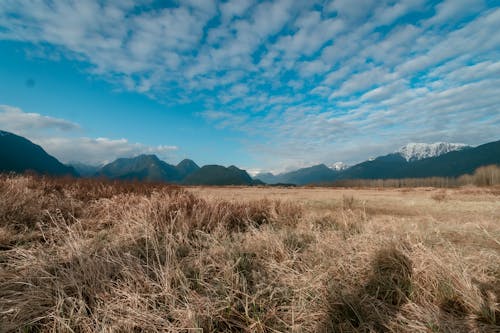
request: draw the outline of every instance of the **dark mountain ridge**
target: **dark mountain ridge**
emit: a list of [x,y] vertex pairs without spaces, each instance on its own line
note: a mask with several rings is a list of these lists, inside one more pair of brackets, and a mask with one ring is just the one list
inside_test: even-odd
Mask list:
[[185,178],[192,173],[200,169],[200,167],[193,161],[189,159],[185,159],[183,160],[177,164],[176,168],[179,175],[180,179],[184,179]]
[[206,165],[191,174],[184,179],[183,183],[190,185],[253,185],[256,183],[248,174],[245,170],[242,170],[234,166],[226,167],[228,168],[218,165]]
[[199,185],[252,185],[256,182],[245,171],[233,166],[227,168],[219,165],[208,165],[201,168],[192,160],[185,159],[175,166],[162,161],[156,155],[142,155],[132,158],[120,158],[105,166],[95,175],[112,179],[150,181],[155,182],[160,181],[180,184]]
[[99,177],[104,177],[112,179],[131,180],[158,182],[178,182],[181,178],[179,172],[175,167],[161,160],[155,155],[147,155],[143,154],[132,158],[120,158],[102,167],[96,175]]
[[33,171],[40,174],[47,175],[62,176],[67,175],[76,177],[78,174],[73,167],[67,166],[60,162],[54,157],[48,154],[43,148],[27,139],[9,132],[0,131],[0,172],[9,172],[22,173],[28,171]]
[[257,174],[254,178],[262,181],[269,184],[276,184],[280,183],[287,184],[304,185],[313,183],[333,181],[338,178],[339,171],[332,169],[328,167],[324,164],[320,164],[309,167],[303,168],[293,171],[276,175],[276,176],[270,173]]

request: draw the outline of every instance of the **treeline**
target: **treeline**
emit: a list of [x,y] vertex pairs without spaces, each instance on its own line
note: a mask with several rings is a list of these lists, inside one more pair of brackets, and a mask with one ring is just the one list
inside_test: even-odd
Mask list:
[[459,177],[438,177],[416,178],[388,179],[363,179],[341,180],[329,184],[325,184],[326,186],[341,187],[439,187],[443,188],[458,187],[466,185],[487,186],[500,185],[500,166],[496,165],[491,165],[480,167],[471,175],[467,174]]

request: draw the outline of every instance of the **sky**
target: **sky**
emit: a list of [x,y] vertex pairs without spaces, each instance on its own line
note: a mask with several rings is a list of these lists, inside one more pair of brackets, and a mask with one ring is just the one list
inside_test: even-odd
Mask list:
[[173,1],[139,0],[78,1],[2,0],[0,4],[0,128],[27,137],[64,162],[76,161],[94,165],[144,153],[156,154],[171,164],[188,157],[200,164],[236,165],[254,173],[258,171],[282,171],[322,163],[329,165],[339,161],[351,164],[394,151],[409,142],[457,142],[473,145],[500,140],[500,0],[402,0],[279,0],[265,1],[243,0],[226,1],[198,0]]

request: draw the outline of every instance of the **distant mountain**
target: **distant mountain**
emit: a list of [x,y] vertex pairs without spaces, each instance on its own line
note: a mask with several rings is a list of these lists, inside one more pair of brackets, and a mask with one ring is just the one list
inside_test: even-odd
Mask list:
[[358,164],[340,173],[339,179],[377,179],[400,178],[441,177],[456,177],[465,174],[472,174],[477,167],[493,164],[500,164],[500,141],[496,141],[478,146],[474,148],[465,148],[445,153],[438,156],[407,161],[408,160],[399,153],[395,153],[384,156]]
[[465,174],[472,174],[478,168],[482,166],[494,164],[500,165],[500,141],[496,141],[478,146],[474,148],[470,148],[451,152],[432,158],[419,160],[409,164],[403,171],[400,177],[430,177],[434,176],[451,177],[456,177]]
[[269,173],[258,173],[254,178],[269,184],[275,184],[279,183],[301,185],[331,182],[342,179],[379,179],[425,177],[454,177],[473,172],[478,167],[490,164],[500,164],[499,141],[482,145],[475,148],[464,144],[439,142],[431,144],[417,143],[410,143],[393,153],[368,160],[350,167],[342,163],[336,163],[330,168],[323,164],[276,175]]
[[253,185],[255,184],[254,180],[250,177],[246,171],[233,166],[227,168],[219,165],[206,165],[187,176],[182,183],[192,185]]
[[410,143],[400,148],[398,152],[406,161],[411,162],[427,158],[440,156],[449,152],[462,150],[471,148],[473,147],[460,143],[454,143],[439,142],[430,144],[422,143]]
[[41,174],[59,176],[65,175],[78,176],[74,168],[64,165],[55,158],[47,153],[39,146],[25,138],[5,131],[0,131],[0,172],[12,172],[21,173],[30,170]]
[[177,164],[176,168],[178,172],[180,179],[183,179],[187,177],[187,176],[200,169],[200,167],[193,161],[189,159],[184,159],[178,164]]
[[410,163],[400,153],[393,153],[387,155],[378,157],[355,165],[343,171],[339,174],[339,179],[373,179],[396,178],[394,174],[398,174]]
[[319,164],[311,167],[303,168],[293,171],[276,175],[274,175],[271,173],[261,173],[256,175],[253,179],[258,179],[266,183],[271,184],[279,184],[277,183],[287,184],[304,185],[314,183],[331,182],[338,178],[339,171],[333,169],[328,167],[324,164]]
[[141,155],[133,158],[120,158],[111,163],[106,165],[100,169],[96,176],[102,176],[113,179],[148,181],[155,181],[187,184],[194,185],[253,185],[259,183],[253,181],[245,171],[233,166],[227,168],[217,165],[210,165],[200,168],[194,161],[187,159],[183,160],[176,167],[160,160],[156,155]]
[[78,162],[70,162],[69,165],[75,169],[81,177],[91,177],[95,175],[101,168],[101,166],[98,166],[90,165]]
[[279,183],[280,181],[280,176],[278,175],[273,175],[272,173],[268,172],[263,172],[265,173],[260,173],[256,174],[253,178],[255,180],[259,180],[267,184],[272,184]]
[[330,168],[337,171],[341,171],[346,169],[350,167],[346,164],[342,162],[336,162],[330,166]]
[[309,167],[300,169],[295,171],[289,172],[281,176],[281,183],[287,183],[299,185],[311,184],[312,183],[329,182],[335,180],[338,176],[338,172],[328,167],[324,164],[320,164],[313,166]]
[[161,160],[155,155],[140,155],[133,158],[120,158],[106,165],[100,169],[96,176],[103,176],[107,178],[113,179],[164,182],[177,182],[181,180],[181,176],[178,170],[173,166]]

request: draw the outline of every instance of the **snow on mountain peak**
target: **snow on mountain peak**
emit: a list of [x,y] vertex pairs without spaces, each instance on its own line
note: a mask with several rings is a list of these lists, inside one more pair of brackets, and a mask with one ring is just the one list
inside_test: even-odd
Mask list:
[[347,169],[348,167],[348,165],[342,162],[335,162],[329,167],[332,169],[337,171],[341,171]]
[[437,142],[429,144],[425,143],[410,143],[400,148],[397,152],[404,158],[408,161],[414,161],[432,157],[440,156],[449,152],[454,151],[465,149],[471,147],[461,143],[455,143]]

